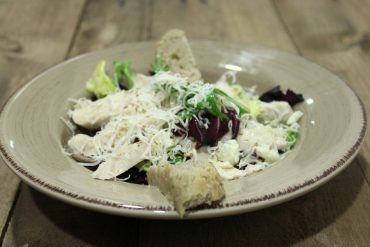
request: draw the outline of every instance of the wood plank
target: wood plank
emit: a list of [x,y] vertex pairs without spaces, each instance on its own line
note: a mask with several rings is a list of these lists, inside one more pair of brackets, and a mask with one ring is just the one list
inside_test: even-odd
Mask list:
[[[76,26],[84,0],[75,1],[71,0],[60,2],[56,1],[52,3],[46,0],[39,0],[33,1],[21,0],[19,1],[0,1],[0,104],[1,106],[13,91],[44,68],[64,59],[70,41],[73,35],[73,28],[63,28]],[[19,182],[18,178],[12,174],[1,160],[0,169],[0,178],[3,186],[0,187],[0,226],[3,232],[5,224],[17,190]]]
[[[177,28],[185,30],[188,37],[194,39],[227,40],[256,44],[288,51],[295,52],[294,45],[290,42],[290,38],[285,32],[283,27],[275,13],[273,7],[268,0],[252,1],[244,1],[240,0],[234,1],[226,1],[207,0],[203,1],[153,1],[152,19],[150,31],[152,39],[159,39],[169,28]],[[169,19],[168,13],[172,13],[173,18]],[[273,33],[273,38],[270,37]]]
[[23,184],[21,185],[21,196],[18,202],[5,240],[3,246],[83,246],[134,246],[136,241],[137,229],[137,220],[102,214],[86,210],[62,203],[38,192]]
[[46,67],[57,63],[63,60],[69,47],[69,43],[73,35],[74,28],[77,24],[84,0],[61,2],[51,2],[44,0],[29,1],[24,0],[18,1],[0,1],[0,50],[1,54],[0,59],[0,75],[2,100],[32,76],[38,73]]
[[99,0],[90,0],[85,12],[83,18],[75,43],[69,56],[74,56],[83,53],[122,43],[148,39],[149,36],[147,23],[150,23],[150,16],[148,12],[150,8],[150,4],[147,0],[127,1],[108,0],[103,3]]
[[369,228],[370,220],[367,213],[370,209],[369,199],[370,193],[367,185],[363,178],[360,170],[356,164],[352,164],[342,173],[327,184],[317,190],[295,200],[270,208],[250,213],[224,218],[181,222],[175,221],[146,221],[141,223],[141,229],[139,241],[139,246],[230,246],[355,246],[366,246],[370,237],[367,233]]
[[[224,39],[248,42],[295,52],[294,47],[285,33],[281,32],[283,28],[277,16],[268,14],[274,11],[272,6],[267,0],[255,1],[237,1],[233,4],[222,1],[151,1],[147,0],[131,1],[123,1],[121,5],[115,0],[108,0],[103,4],[98,0],[91,0],[88,5],[74,46],[70,55],[73,56],[82,53],[126,42],[159,39],[169,28],[179,28],[184,30],[190,39],[206,39],[215,40]],[[256,16],[256,8],[266,20],[257,26],[255,18],[248,18],[248,25],[243,24],[248,16]],[[274,39],[268,39],[264,37],[277,30],[281,31],[276,33]],[[218,28],[210,28],[210,25],[214,26]],[[168,13],[174,13],[170,17]],[[239,14],[234,14],[236,10]],[[234,28],[224,28],[226,26]]]
[[[345,79],[361,98],[368,113],[370,112],[370,72],[369,68],[370,60],[370,1],[357,0],[343,1],[320,0],[304,1],[285,0],[283,1],[275,1],[277,8],[295,43],[304,56],[328,68]],[[367,181],[370,182],[370,139],[368,134],[365,138],[365,143],[357,159],[367,177]],[[370,122],[368,122],[368,129],[370,126]]]
[[[138,221],[119,217],[109,216],[77,208],[52,199],[23,185],[9,226],[6,233],[3,246],[85,246],[89,245],[96,246],[135,246],[138,230]],[[44,61],[50,65],[59,60],[91,50],[98,49],[107,45],[139,38],[143,29],[135,24],[139,19],[133,16],[143,17],[142,9],[137,1],[128,2],[121,6],[118,1],[103,2],[99,1],[89,1],[85,9],[86,14],[82,13],[82,21],[75,38],[75,43],[68,55],[68,46],[71,40],[74,29],[77,25],[78,15],[69,17],[71,22],[73,18],[75,23],[69,23],[70,31],[69,39],[65,38],[56,45],[61,50],[55,51],[50,50],[47,54],[57,54],[56,61]],[[56,4],[52,2],[48,6],[56,9],[61,5],[69,4],[69,7],[61,10],[60,17],[66,18],[64,10],[74,12],[69,9],[78,7],[65,2]],[[106,37],[112,37],[110,31],[114,30],[114,25],[118,28],[123,28],[124,32],[117,32],[112,40]],[[44,38],[50,38],[47,33],[40,33],[38,42],[41,46]],[[32,54],[33,58],[38,59],[46,54]],[[48,10],[35,9],[35,15]],[[41,31],[31,30],[29,36]],[[45,19],[53,19],[48,14]],[[82,10],[82,3],[78,11]],[[23,32],[18,35],[24,37]],[[115,19],[112,23],[109,18]],[[64,24],[54,23],[59,26]],[[56,28],[50,25],[51,29]],[[48,31],[43,27],[44,32]],[[23,7],[30,8],[27,5]]]

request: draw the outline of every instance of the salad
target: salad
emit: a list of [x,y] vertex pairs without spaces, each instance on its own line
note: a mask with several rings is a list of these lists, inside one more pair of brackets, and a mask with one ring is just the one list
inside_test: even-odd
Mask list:
[[243,87],[234,71],[224,72],[217,81],[211,84],[201,79],[191,81],[185,76],[172,70],[171,65],[166,63],[158,54],[150,69],[150,76],[134,72],[129,60],[113,62],[114,74],[110,76],[105,71],[106,62],[102,61],[97,66],[91,77],[85,84],[91,98],[70,99],[73,105],[68,114],[72,121],[67,124],[74,131],[63,152],[74,158],[78,164],[91,168],[93,178],[103,180],[115,179],[144,184],[148,183],[147,172],[156,167],[168,166],[174,167],[186,164],[190,166],[194,160],[202,156],[202,161],[213,167],[221,181],[240,178],[271,166],[284,157],[294,146],[299,136],[299,120],[304,113],[296,111],[291,107],[304,100],[301,95],[288,90],[284,93],[278,86],[260,95],[256,94],[255,87]]
[[68,143],[70,153],[77,161],[87,162],[83,165],[99,165],[98,169],[93,173],[93,177],[99,179],[114,179],[134,166],[143,172],[152,165],[177,164],[192,158],[199,153],[206,153],[222,177],[226,179],[234,179],[264,169],[282,158],[296,143],[300,127],[298,121],[303,114],[301,111],[294,111],[291,106],[296,101],[289,101],[290,94],[295,95],[290,89],[285,96],[277,87],[259,97],[252,88],[244,88],[236,83],[235,72],[226,72],[214,85],[200,81],[189,83],[183,76],[159,69],[152,77],[139,74],[131,74],[132,69],[117,61],[115,77],[120,78],[119,66],[130,72],[125,74],[128,83],[122,89],[104,73],[105,62],[101,62],[87,84],[87,89],[95,94],[97,101],[85,98],[73,100],[74,106],[68,113],[75,124],[86,129],[99,130],[92,136],[80,133],[72,136]]

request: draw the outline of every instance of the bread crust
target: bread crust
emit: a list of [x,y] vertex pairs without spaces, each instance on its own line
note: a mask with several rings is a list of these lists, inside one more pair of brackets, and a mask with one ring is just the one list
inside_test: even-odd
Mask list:
[[189,82],[197,81],[202,79],[201,74],[197,66],[196,61],[193,55],[191,48],[183,30],[176,29],[172,29],[167,32],[156,45],[156,53],[163,59],[164,63],[168,64],[173,72],[178,73],[188,78]]
[[172,165],[168,164],[159,166],[151,166],[148,171],[147,174],[149,184],[158,187],[160,191],[164,194],[169,201],[173,203],[180,216],[183,217],[186,210],[204,204],[210,205],[215,202],[222,200],[225,194],[222,179],[213,165],[209,164],[204,165],[194,164],[194,162],[186,162],[178,165]]

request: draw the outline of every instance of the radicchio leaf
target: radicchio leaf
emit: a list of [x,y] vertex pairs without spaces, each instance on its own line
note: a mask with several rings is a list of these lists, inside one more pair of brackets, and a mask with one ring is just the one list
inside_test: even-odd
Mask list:
[[298,94],[293,91],[289,89],[287,90],[285,94],[284,94],[280,88],[280,86],[277,86],[267,91],[260,96],[260,100],[264,102],[280,101],[284,101],[288,103],[289,103],[289,105],[293,107],[296,104],[304,101],[302,94]]

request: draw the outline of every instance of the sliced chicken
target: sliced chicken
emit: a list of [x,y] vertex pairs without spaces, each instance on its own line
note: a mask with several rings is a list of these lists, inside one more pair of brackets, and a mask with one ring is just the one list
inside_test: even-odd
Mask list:
[[134,78],[135,86],[135,87],[139,87],[140,88],[150,83],[152,78],[151,76],[147,76],[143,74],[137,73],[139,74],[136,74]]
[[262,111],[261,115],[258,118],[264,122],[272,121],[274,120],[280,122],[284,121],[285,123],[293,113],[292,109],[288,103],[283,101],[272,101],[274,102],[267,103],[263,102],[261,103]]
[[97,161],[96,157],[100,155],[98,154],[107,150],[114,146],[116,139],[122,136],[126,133],[127,129],[127,124],[124,120],[120,122],[114,121],[105,125],[100,131],[96,133],[94,137],[89,136],[84,134],[79,134],[72,136],[68,142],[68,146],[72,153],[72,157],[79,161],[84,162],[93,162]]
[[74,109],[71,113],[72,118],[74,122],[78,125],[88,129],[97,129],[114,117],[117,116],[128,103],[130,99],[129,94],[125,91],[121,91],[121,92],[107,96],[107,97],[94,101],[86,99],[76,104]]
[[246,152],[246,153],[250,153],[254,151],[254,149],[260,146],[267,146],[271,148],[278,149],[285,149],[288,145],[285,139],[285,131],[280,128],[272,128],[271,126],[259,124],[252,125],[250,124],[245,128],[240,131],[237,139],[240,149]]
[[82,134],[78,134],[74,136],[68,141],[68,146],[70,149],[72,153],[72,157],[77,160],[81,162],[87,162],[89,163],[97,161],[95,157],[97,156],[97,150],[94,144],[93,138],[87,135]]
[[147,149],[147,144],[139,142],[130,144],[126,144],[113,154],[109,156],[107,160],[100,164],[99,167],[92,175],[93,178],[99,179],[103,180],[112,179],[119,175],[128,170],[143,160],[144,160],[144,156]]

